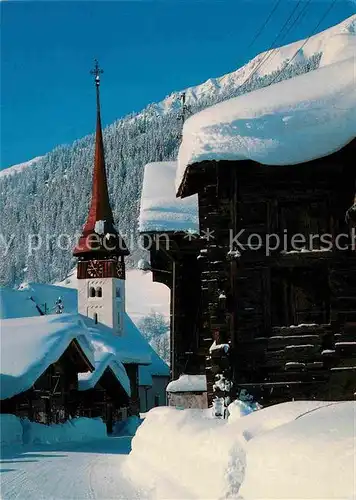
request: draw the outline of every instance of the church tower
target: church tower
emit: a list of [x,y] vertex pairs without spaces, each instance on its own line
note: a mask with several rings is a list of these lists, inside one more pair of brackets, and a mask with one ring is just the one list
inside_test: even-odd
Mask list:
[[95,77],[96,99],[96,125],[95,148],[92,190],[91,202],[88,216],[82,231],[82,235],[73,251],[73,255],[78,258],[77,267],[78,289],[78,313],[93,318],[95,322],[104,324],[114,329],[117,335],[122,335],[125,306],[125,268],[124,257],[129,255],[129,251],[123,239],[115,227],[108,192],[102,132],[100,108],[100,74],[104,72],[99,67],[98,63],[95,59],[95,68],[91,72]]

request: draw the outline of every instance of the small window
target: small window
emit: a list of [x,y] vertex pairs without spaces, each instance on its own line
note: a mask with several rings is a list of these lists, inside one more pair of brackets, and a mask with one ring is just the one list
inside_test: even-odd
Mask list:
[[89,292],[89,297],[95,297],[95,289],[94,287],[90,287]]
[[121,298],[121,290],[120,288],[116,288],[116,296],[117,298]]
[[100,287],[99,286],[96,290],[96,297],[97,297],[101,298],[102,296],[102,288]]
[[93,318],[96,325],[98,322],[98,314],[96,313],[94,313]]

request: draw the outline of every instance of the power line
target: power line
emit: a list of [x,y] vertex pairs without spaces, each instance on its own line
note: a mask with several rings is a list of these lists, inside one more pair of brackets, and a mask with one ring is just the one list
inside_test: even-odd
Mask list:
[[[304,0],[298,0],[295,6],[270,46],[261,60],[242,84],[232,90],[224,99],[225,100],[230,98],[243,87],[278,50],[280,45],[291,30],[305,14],[311,0],[308,0],[290,26],[288,27],[289,22],[292,20],[294,15]],[[275,12],[281,0],[277,0],[277,1],[266,20],[264,24],[257,33],[249,46],[253,45],[254,41],[259,37],[267,23]],[[200,92],[199,96],[209,95],[208,91],[204,92]],[[279,41],[278,47],[274,47],[278,41]],[[182,98],[182,93],[179,97],[180,101]],[[286,27],[287,31],[283,33]],[[186,93],[184,92],[184,98]]]
[[331,4],[330,5],[327,9],[324,14],[315,27],[311,35],[309,35],[302,45],[295,53],[291,59],[290,59],[286,65],[272,81],[270,85],[272,85],[288,67],[293,61],[301,50],[304,48],[311,38],[313,36],[316,34],[320,26],[324,20],[330,12],[336,3],[336,0],[332,0]]
[[255,35],[253,39],[248,46],[247,49],[248,50],[251,48],[260,36],[264,30],[266,26],[270,20],[274,13],[276,11],[282,0],[277,0],[264,23],[262,24],[260,28]]
[[[297,4],[296,4],[291,13],[278,34],[273,41],[270,47],[267,52],[262,59],[252,71],[242,84],[240,84],[237,88],[233,90],[228,98],[233,94],[239,91],[246,83],[250,81],[253,77],[271,57],[275,54],[279,47],[275,47],[276,43],[280,38],[285,28],[286,28],[301,4],[302,4],[302,0],[298,0]],[[308,1],[303,7],[301,11],[297,17],[292,24],[283,35],[280,41],[281,44],[287,35],[299,20],[302,13],[305,12],[311,0]]]

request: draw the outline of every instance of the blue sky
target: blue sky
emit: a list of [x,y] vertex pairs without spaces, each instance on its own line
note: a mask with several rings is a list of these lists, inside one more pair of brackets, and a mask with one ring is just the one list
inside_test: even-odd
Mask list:
[[[1,168],[30,159],[47,152],[57,145],[71,142],[93,131],[95,107],[94,90],[89,74],[93,58],[97,57],[104,69],[102,93],[103,121],[105,125],[132,111],[138,111],[151,102],[160,100],[171,92],[232,71],[272,44],[274,38],[294,7],[297,0],[283,0],[262,34],[252,47],[247,47],[277,0],[207,0],[55,1],[21,1],[9,0],[0,3],[2,17],[1,50]],[[333,0],[311,0],[306,15],[284,40],[283,44],[308,36]],[[338,0],[319,30],[324,29],[355,13],[356,3],[349,0]]]

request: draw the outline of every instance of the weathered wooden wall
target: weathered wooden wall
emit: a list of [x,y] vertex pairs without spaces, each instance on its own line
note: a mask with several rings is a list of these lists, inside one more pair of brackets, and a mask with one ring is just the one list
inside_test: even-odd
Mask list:
[[[208,394],[212,398],[212,386],[216,371],[234,379],[235,388],[246,388],[265,403],[287,400],[293,398],[352,398],[356,387],[356,362],[355,358],[356,334],[356,253],[350,248],[341,251],[334,246],[330,251],[300,252],[290,253],[292,235],[298,233],[307,237],[311,234],[330,234],[329,240],[334,242],[338,234],[348,233],[349,227],[345,221],[345,213],[353,202],[355,191],[354,145],[337,154],[307,164],[287,167],[265,167],[249,162],[207,162],[198,166],[192,183],[199,192],[200,234],[210,233],[212,237],[206,239],[199,258],[202,278],[202,323],[199,345],[207,360]],[[279,235],[287,253],[281,252],[282,246],[268,254],[264,244],[258,251],[247,247],[243,250],[235,243],[231,246],[232,237],[243,229],[244,233],[238,241],[244,245],[252,233],[257,233],[265,241],[268,234],[275,233]],[[232,342],[229,355],[218,353],[208,354],[213,338],[219,343]],[[316,237],[313,242],[313,250],[320,250],[320,243]],[[350,244],[345,235],[339,243]],[[258,244],[256,237],[249,243]]]
[[11,398],[1,401],[0,409],[2,413],[11,413],[22,417],[26,417],[33,421],[47,424],[64,422],[69,416],[74,417],[76,414],[79,400],[78,395],[78,372],[85,371],[89,369],[82,358],[82,354],[75,342],[73,341],[57,362],[49,366],[45,371],[35,382],[32,388]]

